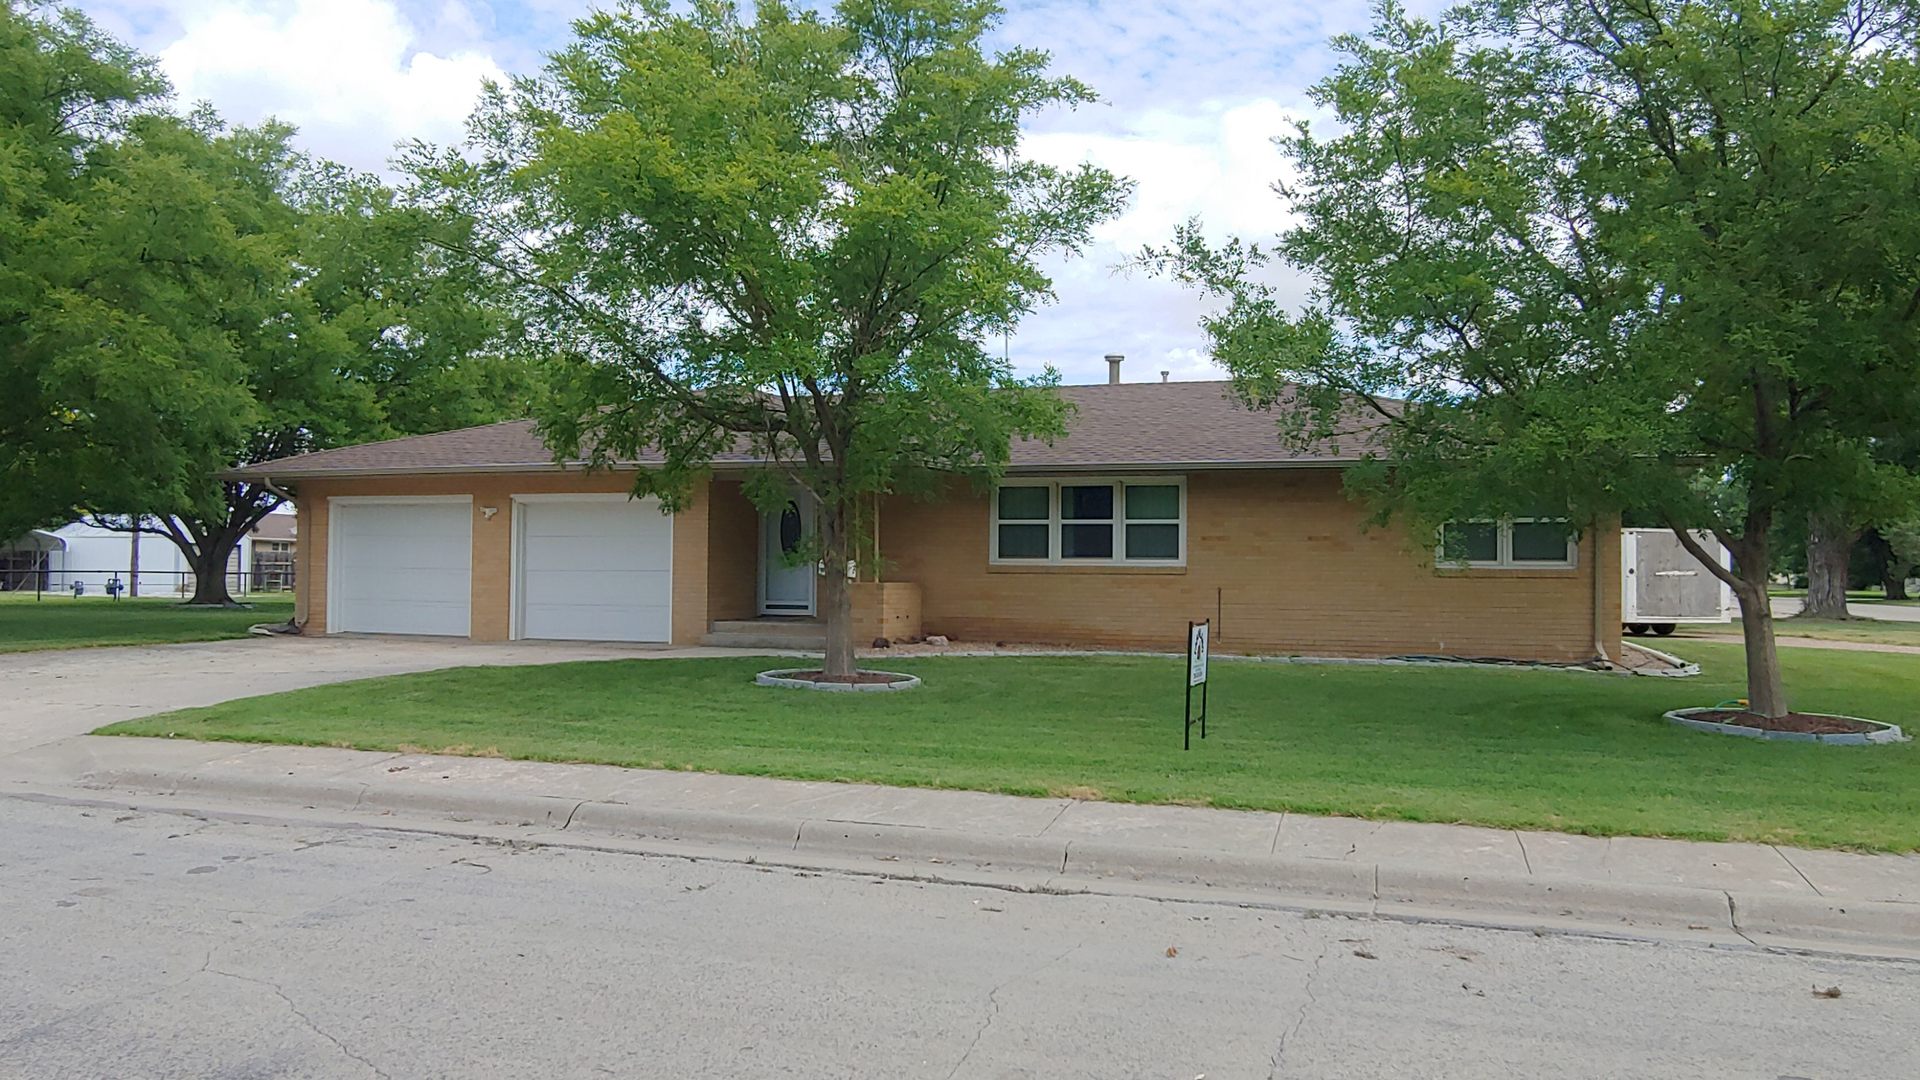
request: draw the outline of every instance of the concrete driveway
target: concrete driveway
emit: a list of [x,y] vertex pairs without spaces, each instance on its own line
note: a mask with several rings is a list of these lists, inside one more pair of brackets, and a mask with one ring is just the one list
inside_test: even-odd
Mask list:
[[583,660],[741,655],[737,650],[562,642],[475,643],[468,640],[350,635],[319,638],[261,637],[213,642],[45,651],[0,655],[0,757],[87,732],[105,724],[166,711],[293,689],[378,676],[465,666],[526,665]]

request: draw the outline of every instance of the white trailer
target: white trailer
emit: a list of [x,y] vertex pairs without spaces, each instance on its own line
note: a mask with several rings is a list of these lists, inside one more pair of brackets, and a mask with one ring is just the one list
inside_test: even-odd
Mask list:
[[[1735,613],[1732,589],[1690,553],[1670,529],[1622,529],[1623,624],[1628,634],[1671,634],[1679,624],[1730,623]],[[1710,532],[1694,532],[1692,536],[1725,567],[1732,567],[1731,555]]]

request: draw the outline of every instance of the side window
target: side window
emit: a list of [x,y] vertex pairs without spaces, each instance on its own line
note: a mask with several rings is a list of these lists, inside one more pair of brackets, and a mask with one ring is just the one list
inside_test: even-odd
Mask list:
[[990,561],[1010,563],[1182,565],[1185,555],[1185,490],[1181,478],[1156,478],[1096,480],[1079,478],[1069,480],[1020,482],[1003,485],[994,492]]
[[1124,484],[1125,493],[1126,555],[1127,560],[1179,560],[1182,556],[1181,488],[1172,484]]
[[1047,560],[1051,558],[1051,486],[1025,485],[1000,487],[997,493],[995,533],[997,558],[1003,560]]
[[1577,548],[1565,518],[1526,518],[1502,520],[1474,520],[1447,523],[1440,531],[1437,560],[1444,565],[1510,569],[1570,568],[1575,565]]
[[1115,485],[1109,483],[1096,485],[1064,485],[1060,488],[1061,512],[1061,556],[1065,559],[1111,560],[1114,555],[1114,533]]

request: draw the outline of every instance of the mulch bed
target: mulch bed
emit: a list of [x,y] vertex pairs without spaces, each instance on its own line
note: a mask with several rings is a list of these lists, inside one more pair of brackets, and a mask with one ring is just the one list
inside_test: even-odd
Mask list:
[[899,681],[902,676],[880,672],[861,671],[849,676],[827,676],[822,669],[781,674],[781,678],[820,683],[859,684],[885,684]]
[[1713,710],[1686,714],[1688,718],[1763,730],[1818,734],[1843,734],[1866,733],[1877,730],[1874,726],[1854,720],[1826,715],[1793,713],[1777,718],[1768,718],[1750,712],[1734,710]]

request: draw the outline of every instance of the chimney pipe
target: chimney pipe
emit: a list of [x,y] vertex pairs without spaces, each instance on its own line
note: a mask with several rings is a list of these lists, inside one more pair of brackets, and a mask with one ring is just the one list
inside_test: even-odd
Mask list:
[[1109,384],[1119,384],[1121,380],[1121,365],[1124,360],[1124,354],[1106,354],[1105,359],[1109,367]]

